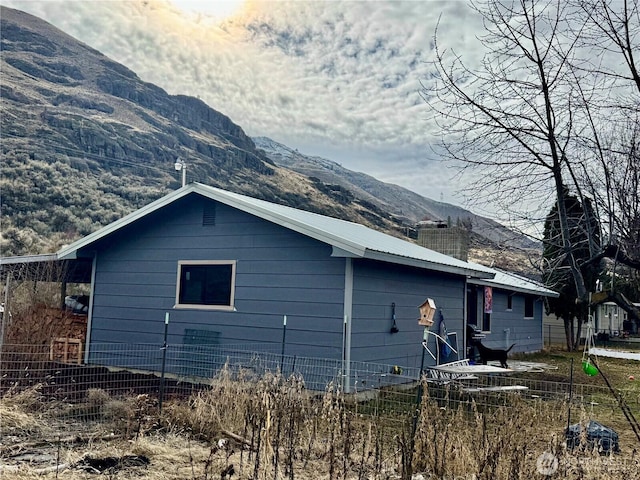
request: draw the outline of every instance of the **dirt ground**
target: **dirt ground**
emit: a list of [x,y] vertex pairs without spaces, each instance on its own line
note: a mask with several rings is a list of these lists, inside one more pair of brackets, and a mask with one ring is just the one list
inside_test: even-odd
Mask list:
[[[295,397],[300,392],[281,382],[239,386],[224,382],[210,393],[200,392],[197,397],[167,403],[162,417],[157,416],[157,407],[145,393],[122,401],[95,390],[80,404],[52,405],[35,389],[0,397],[0,479],[89,479],[98,478],[163,480],[210,479],[388,480],[401,478],[407,447],[406,430],[394,424],[385,430],[383,417],[373,418],[347,410],[339,397],[311,399]],[[615,429],[620,437],[621,453],[608,457],[593,452],[569,453],[562,446],[567,409],[565,403],[540,403],[536,406],[519,400],[505,410],[456,413],[434,402],[423,414],[417,428],[416,462],[423,470],[415,473],[413,479],[486,479],[563,478],[594,480],[640,478],[640,442],[612,398],[603,398],[601,404],[580,405],[572,410],[572,423],[592,418]],[[587,377],[580,369],[580,353],[548,352],[518,360],[549,363],[549,370],[527,374],[541,381],[568,382],[574,358],[574,382],[604,386],[603,376]],[[640,419],[640,368],[637,363],[611,359],[600,359],[601,366],[616,391],[623,395],[631,413]],[[301,425],[291,430],[297,441],[289,446],[287,435],[281,435],[279,418],[285,417]],[[548,463],[553,470],[548,476],[541,475]],[[251,435],[247,424],[259,426]],[[294,408],[301,417],[290,415]]]
[[[329,479],[326,459],[318,458],[297,462],[292,477],[285,465],[275,466],[272,459],[256,467],[256,453],[231,438],[222,436],[216,441],[203,441],[185,433],[153,433],[128,439],[99,430],[89,433],[80,424],[77,433],[70,435],[75,426],[67,425],[65,429],[36,441],[9,435],[3,436],[0,461],[0,477],[9,479],[56,478],[73,480],[103,478],[98,475],[121,479],[179,480],[188,479],[231,479],[276,478],[274,472],[279,471],[277,478],[293,478],[302,480]],[[398,478],[399,459],[388,458],[387,474],[380,478]],[[358,466],[354,465],[354,472],[346,478],[364,478],[357,472]],[[56,471],[55,464],[60,466]]]

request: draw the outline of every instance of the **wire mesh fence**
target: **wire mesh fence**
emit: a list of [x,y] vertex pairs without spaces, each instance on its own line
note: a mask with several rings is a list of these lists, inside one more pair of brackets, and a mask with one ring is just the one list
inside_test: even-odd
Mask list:
[[86,360],[78,352],[62,355],[55,352],[53,346],[17,345],[4,345],[0,353],[0,394],[12,389],[23,389],[37,384],[46,385],[59,397],[75,398],[80,390],[96,386],[117,393],[130,391],[147,393],[166,382],[167,392],[184,390],[184,384],[197,385],[206,384],[223,368],[233,373],[243,372],[243,378],[259,378],[268,372],[279,372],[285,376],[294,374],[303,377],[307,390],[322,391],[331,383],[352,391],[373,389],[414,382],[419,378],[419,369],[363,362],[350,362],[348,366],[342,360],[285,355],[272,351],[258,350],[255,345],[195,345],[162,347],[148,344],[93,344]]
[[[376,414],[384,412],[408,412],[415,411],[420,372],[417,368],[353,361],[348,364],[340,360],[284,355],[274,351],[257,350],[258,345],[198,345],[161,347],[157,345],[95,344],[86,359],[77,351],[62,355],[51,346],[17,345],[4,345],[0,354],[0,396],[37,386],[47,399],[71,403],[85,401],[90,390],[101,389],[113,397],[145,394],[157,399],[160,404],[167,399],[187,396],[209,386],[213,378],[224,369],[227,375],[241,377],[246,381],[257,381],[268,373],[279,373],[285,377],[293,375],[300,376],[308,392],[322,392],[331,386],[351,395],[366,406],[364,410]],[[615,400],[604,387],[542,380],[514,375],[463,375],[437,379],[425,375],[427,395],[449,405],[472,402],[486,406],[507,405],[510,394],[537,401],[572,399],[584,405],[615,405]]]
[[[239,459],[254,468],[265,458],[260,449],[293,466],[295,458],[327,458],[329,478],[357,478],[335,473],[339,465],[359,465],[358,478],[387,478],[399,460],[413,461],[417,469],[424,467],[425,458],[453,458],[464,449],[455,444],[448,456],[440,449],[446,444],[463,440],[476,453],[461,461],[465,468],[486,453],[492,459],[493,449],[482,450],[487,436],[502,435],[494,441],[503,448],[514,447],[508,458],[518,458],[526,467],[543,451],[534,450],[533,459],[521,455],[535,438],[537,448],[546,448],[549,436],[565,430],[574,404],[573,418],[581,422],[579,412],[597,404],[597,417],[604,414],[602,407],[615,406],[615,399],[601,386],[549,381],[519,372],[508,375],[453,375],[439,377],[401,366],[306,357],[283,355],[281,351],[260,351],[257,345],[192,345],[185,348],[175,346],[111,344],[93,345],[88,355],[67,344],[67,354],[56,346],[4,345],[0,351],[0,458],[7,464],[20,463],[25,445],[30,446],[35,436],[39,445],[54,445],[51,457],[59,464],[54,448],[72,450],[79,441],[86,450],[97,441],[107,443],[120,436],[126,443],[148,434],[147,439],[168,432],[181,435],[190,459],[193,439],[207,437],[214,446],[222,434],[245,446],[256,455]],[[616,419],[616,427],[624,447],[635,444],[628,427]],[[258,478],[282,478],[275,463],[271,475]],[[378,476],[364,477],[366,467]],[[615,478],[636,478],[625,474]],[[342,454],[351,461],[341,462]],[[186,465],[193,472],[194,462]]]
[[[604,328],[599,328],[593,332],[596,345],[602,347],[610,347],[629,348],[636,349],[640,347],[637,342],[638,336],[637,334],[630,335],[626,332]],[[543,339],[545,347],[550,348],[556,346],[564,346],[567,344],[565,327],[561,321],[556,320],[552,323],[547,323],[543,325]],[[580,342],[584,343],[588,333],[586,324],[581,325]]]

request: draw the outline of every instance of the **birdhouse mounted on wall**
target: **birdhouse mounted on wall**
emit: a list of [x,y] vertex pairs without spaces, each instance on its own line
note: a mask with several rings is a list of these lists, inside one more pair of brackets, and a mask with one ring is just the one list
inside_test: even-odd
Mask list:
[[420,312],[420,317],[418,320],[418,324],[427,327],[427,328],[433,326],[433,319],[436,309],[435,301],[431,298],[427,298],[423,304],[418,307]]

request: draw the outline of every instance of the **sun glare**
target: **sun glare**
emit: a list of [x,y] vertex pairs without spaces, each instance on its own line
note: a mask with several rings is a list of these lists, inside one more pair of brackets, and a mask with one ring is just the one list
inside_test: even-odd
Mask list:
[[217,20],[222,20],[232,16],[240,10],[245,0],[170,0],[173,5],[182,11],[188,14],[202,15],[212,17]]

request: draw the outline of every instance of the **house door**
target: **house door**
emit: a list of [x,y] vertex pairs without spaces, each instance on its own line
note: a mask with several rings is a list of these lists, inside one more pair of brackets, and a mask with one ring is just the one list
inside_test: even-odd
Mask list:
[[[466,300],[467,326],[465,333],[466,343],[466,358],[468,358],[475,361],[478,356],[477,348],[472,341],[472,337],[482,326],[477,324],[479,320],[478,313],[478,288],[474,285],[467,285],[467,296]],[[473,324],[473,328],[467,327]]]
[[478,304],[477,297],[478,299],[477,287],[474,285],[467,285],[467,324],[474,325],[480,328],[483,326],[478,325]]

